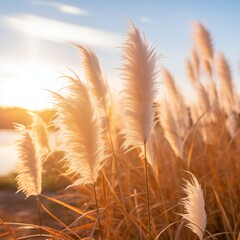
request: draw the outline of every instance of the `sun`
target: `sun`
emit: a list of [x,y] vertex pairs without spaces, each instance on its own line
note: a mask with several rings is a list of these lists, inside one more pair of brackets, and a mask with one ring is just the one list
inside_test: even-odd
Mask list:
[[50,101],[51,101],[48,90],[57,90],[60,86],[60,82],[58,78],[61,75],[55,66],[39,61],[33,60],[31,61],[24,61],[21,63],[19,63],[13,67],[13,73],[9,80],[5,86],[5,90],[2,97],[8,106],[16,106],[24,108],[31,110],[42,110],[50,107]]

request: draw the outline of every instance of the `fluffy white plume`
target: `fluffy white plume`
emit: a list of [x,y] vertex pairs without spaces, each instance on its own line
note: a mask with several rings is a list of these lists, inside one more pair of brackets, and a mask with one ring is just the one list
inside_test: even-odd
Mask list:
[[155,99],[157,92],[157,85],[156,81],[157,75],[157,62],[158,58],[154,48],[150,48],[147,43],[146,39],[141,37],[139,30],[131,22],[127,38],[123,46],[123,51],[122,55],[123,63],[122,73],[123,83],[123,113],[125,126],[122,132],[125,136],[125,140],[123,145],[124,149],[139,147],[143,145],[147,140],[151,130],[153,122],[153,100]]
[[185,63],[185,67],[188,77],[191,82],[194,87],[196,83],[196,80],[194,72],[193,67],[190,61],[187,59]]
[[[154,131],[151,131],[151,133],[146,144],[146,155],[148,163],[152,166],[154,166],[156,164],[154,148],[153,143],[153,137]],[[140,147],[140,150],[139,157],[144,158],[144,146]]]
[[182,137],[184,138],[185,137],[187,132],[189,119],[188,118],[188,112],[184,102],[182,94],[180,92],[178,87],[177,87],[173,78],[169,71],[165,68],[163,68],[161,72],[163,80],[163,82],[167,84],[166,85],[168,93],[169,99],[168,97],[169,109],[168,111],[171,111],[171,115],[173,116],[176,126],[177,130],[176,133]]
[[31,123],[32,134],[35,140],[35,146],[37,150],[42,156],[43,157],[48,155],[50,151],[50,149],[48,139],[48,132],[47,127],[45,123],[42,118],[39,115],[32,113],[29,114],[32,115],[32,125]]
[[232,110],[234,110],[235,101],[234,98],[234,90],[230,68],[226,59],[222,53],[218,53],[217,57],[216,58],[216,66],[217,72],[220,82],[220,86],[219,93],[221,102],[220,102],[222,107],[225,111],[227,114],[231,114]]
[[210,34],[204,26],[198,22],[197,21],[194,25],[194,38],[195,44],[199,52],[201,58],[202,64],[202,66],[205,72],[211,77],[212,73],[211,64],[212,64],[213,54],[213,50],[211,38]]
[[230,112],[232,113],[228,115],[226,121],[225,119],[225,124],[228,131],[232,139],[233,138],[236,136],[239,126],[239,117],[237,113],[233,112]]
[[193,47],[191,50],[191,59],[193,70],[194,75],[195,79],[195,81],[198,81],[199,79],[199,58],[197,53],[195,49]]
[[165,138],[167,139],[172,149],[177,157],[183,158],[183,143],[179,135],[178,136],[178,131],[175,120],[174,119],[171,111],[170,110],[168,106],[169,104],[165,101],[163,101],[159,106],[159,115],[160,123],[164,131]]
[[65,153],[65,157],[68,167],[67,174],[79,177],[72,185],[94,184],[99,176],[99,172],[107,156],[105,152],[105,142],[102,133],[103,129],[102,128],[101,118],[97,115],[96,104],[91,98],[85,85],[80,81],[78,79],[68,78],[70,84],[65,88],[67,91],[67,96],[65,97],[53,92],[54,102],[54,108],[56,112],[56,117],[55,124],[59,131],[62,142],[62,149]]
[[200,23],[199,22],[195,22],[194,27],[194,38],[196,46],[200,53],[200,56],[203,61],[208,61],[212,59],[213,57],[213,50],[211,38],[210,34],[206,28]]
[[96,55],[90,49],[77,45],[77,46],[80,50],[82,54],[83,60],[83,65],[86,73],[87,79],[88,80],[90,84],[90,88],[93,94],[97,99],[101,107],[105,108],[105,110],[108,110],[110,102],[109,92],[109,88],[107,82],[106,82],[100,67],[99,61]]
[[[202,83],[199,82],[196,87],[197,89],[198,99],[199,105],[198,112],[200,117],[203,113],[207,112],[205,113],[208,113],[210,110],[210,103],[208,93],[204,87],[203,87]],[[207,118],[206,116],[205,119]]]
[[32,195],[36,195],[36,196],[40,194],[42,190],[42,155],[37,152],[35,146],[34,139],[33,139],[31,130],[26,129],[25,126],[16,123],[15,128],[20,133],[20,137],[16,142],[18,153],[18,157],[19,161],[17,165],[16,171],[17,175],[16,179],[18,186],[18,192],[21,191],[28,197]]
[[185,183],[183,187],[183,191],[185,192],[187,196],[181,200],[181,203],[184,207],[185,212],[184,214],[180,214],[188,223],[186,226],[194,232],[199,238],[201,240],[203,239],[203,235],[205,231],[206,226],[207,218],[205,210],[205,205],[202,188],[198,182],[197,178],[191,173],[191,179],[190,181],[184,180]]

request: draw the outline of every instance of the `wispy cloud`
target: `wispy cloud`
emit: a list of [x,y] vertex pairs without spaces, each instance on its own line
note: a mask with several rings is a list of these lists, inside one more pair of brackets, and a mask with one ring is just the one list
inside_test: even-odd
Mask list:
[[87,16],[91,14],[87,11],[87,10],[74,6],[57,2],[53,1],[45,1],[35,0],[31,0],[30,3],[36,5],[51,7],[56,9],[61,12],[69,14],[76,15]]
[[96,47],[112,48],[120,45],[121,41],[121,36],[117,34],[94,28],[84,26],[80,26],[59,21],[27,14],[22,14],[15,16],[5,16],[2,18],[2,22],[9,27],[23,33],[28,35],[34,37],[49,41],[58,42],[72,42],[80,44],[85,44],[89,46]]
[[152,21],[153,20],[148,17],[144,16],[140,18],[140,21],[144,23],[151,23]]

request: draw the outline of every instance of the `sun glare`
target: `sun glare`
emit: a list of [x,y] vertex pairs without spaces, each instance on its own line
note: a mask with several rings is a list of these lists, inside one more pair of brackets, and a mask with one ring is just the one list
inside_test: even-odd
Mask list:
[[9,78],[4,87],[6,89],[11,89],[11,91],[3,91],[2,97],[5,101],[7,106],[17,106],[29,109],[30,110],[41,110],[49,107],[50,105],[49,94],[47,90],[55,90],[61,87],[60,82],[58,78],[61,74],[58,71],[56,67],[48,65],[39,61],[26,61],[26,62],[19,64],[15,67],[15,73],[11,76],[7,77]]

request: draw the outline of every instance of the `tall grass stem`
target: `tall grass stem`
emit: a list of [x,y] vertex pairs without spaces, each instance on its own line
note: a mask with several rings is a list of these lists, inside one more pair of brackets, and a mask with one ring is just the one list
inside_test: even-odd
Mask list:
[[105,240],[103,238],[101,226],[100,217],[98,204],[96,190],[96,186],[95,185],[96,183],[93,184],[94,193],[95,201],[97,212],[98,226],[99,224],[100,238],[101,240]]
[[40,239],[42,240],[42,231],[41,229],[42,225],[41,215],[41,211],[40,207],[41,209],[41,204],[39,194],[37,196],[38,210],[39,225]]
[[111,148],[113,156],[114,161],[116,168],[117,174],[119,185],[119,189],[121,198],[124,208],[126,208],[125,203],[123,198],[122,187],[121,188],[120,174],[117,160],[113,144],[112,135],[111,133],[109,121],[106,109],[106,106],[104,105],[106,116],[106,121],[109,135]]
[[148,164],[146,152],[146,141],[144,141],[144,155],[145,171],[145,178],[146,186],[147,202],[147,208],[148,220],[148,224],[149,240],[151,240],[152,239],[151,234],[151,220],[150,207],[149,192],[148,175]]

